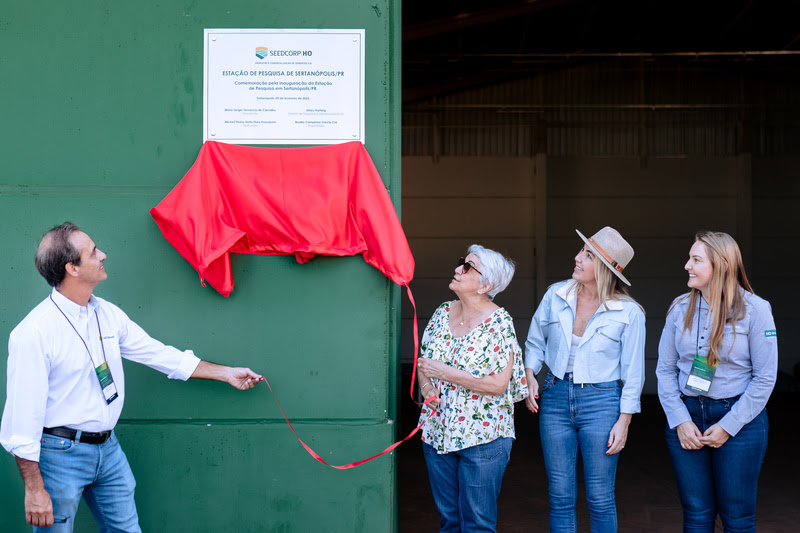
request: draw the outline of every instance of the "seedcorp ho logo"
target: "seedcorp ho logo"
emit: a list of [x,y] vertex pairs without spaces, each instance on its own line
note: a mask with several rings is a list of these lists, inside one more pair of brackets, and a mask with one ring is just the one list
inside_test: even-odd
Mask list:
[[255,52],[256,57],[260,59],[264,59],[268,54],[268,48],[263,46],[258,46],[260,47],[256,47]]

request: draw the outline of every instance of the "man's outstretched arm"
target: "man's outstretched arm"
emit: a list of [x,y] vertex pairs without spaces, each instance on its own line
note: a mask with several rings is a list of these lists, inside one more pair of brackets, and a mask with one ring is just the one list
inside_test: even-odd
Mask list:
[[264,378],[248,368],[232,367],[217,364],[201,360],[196,368],[190,377],[197,379],[215,380],[225,382],[240,390],[248,390],[255,386],[255,385]]

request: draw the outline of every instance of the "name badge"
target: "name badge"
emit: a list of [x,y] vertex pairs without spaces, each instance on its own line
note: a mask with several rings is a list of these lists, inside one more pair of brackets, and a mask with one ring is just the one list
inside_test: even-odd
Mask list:
[[107,362],[104,362],[95,369],[98,378],[101,386],[104,397],[108,405],[109,404],[119,397]]
[[717,367],[717,363],[710,365],[707,364],[707,358],[696,353],[692,367],[686,386],[686,388],[706,397],[710,388],[711,383]]

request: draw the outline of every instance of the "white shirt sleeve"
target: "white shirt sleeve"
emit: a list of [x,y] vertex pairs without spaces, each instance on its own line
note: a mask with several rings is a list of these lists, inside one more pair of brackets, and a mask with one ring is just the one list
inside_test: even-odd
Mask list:
[[39,462],[40,442],[45,416],[49,387],[49,360],[45,350],[41,332],[28,332],[21,334],[15,329],[9,338],[9,357],[7,365],[7,397],[0,429],[0,442],[7,451],[18,457],[28,460]]

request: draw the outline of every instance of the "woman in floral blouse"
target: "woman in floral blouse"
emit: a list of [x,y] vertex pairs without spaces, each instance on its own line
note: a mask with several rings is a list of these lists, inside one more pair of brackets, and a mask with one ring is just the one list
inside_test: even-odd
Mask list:
[[419,363],[419,386],[422,397],[429,401],[421,410],[423,450],[435,503],[441,516],[440,531],[495,531],[498,500],[504,469],[509,461],[514,432],[514,403],[525,399],[528,391],[521,356],[511,316],[491,300],[507,287],[514,274],[514,262],[494,251],[473,244],[466,258],[460,260],[449,286],[459,299],[441,304],[424,330]]

